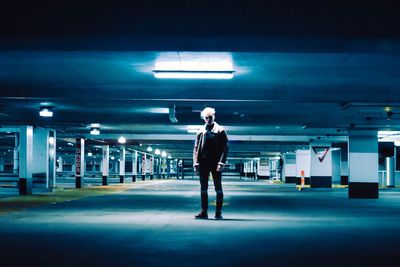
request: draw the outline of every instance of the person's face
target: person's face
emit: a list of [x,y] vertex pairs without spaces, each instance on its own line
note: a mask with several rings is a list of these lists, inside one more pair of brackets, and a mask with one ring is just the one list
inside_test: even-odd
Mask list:
[[204,120],[207,125],[211,125],[214,121],[214,116],[207,116],[203,118],[205,119]]

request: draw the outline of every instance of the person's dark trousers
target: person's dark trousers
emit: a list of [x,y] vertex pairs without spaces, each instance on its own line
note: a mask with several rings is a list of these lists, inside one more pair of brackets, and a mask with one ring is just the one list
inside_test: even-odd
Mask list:
[[223,193],[221,179],[221,172],[216,171],[218,163],[217,161],[201,160],[199,165],[201,192],[201,206],[202,210],[207,211],[208,207],[208,179],[210,172],[211,172],[217,197],[216,198],[216,213],[221,213],[222,209],[223,201]]

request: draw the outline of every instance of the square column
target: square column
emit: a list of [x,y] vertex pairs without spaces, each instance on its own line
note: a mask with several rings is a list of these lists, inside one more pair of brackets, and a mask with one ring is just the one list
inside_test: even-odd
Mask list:
[[47,129],[39,128],[35,128],[33,132],[33,150],[32,175],[35,180],[36,178],[36,182],[40,184],[46,188],[50,189],[54,188],[56,183],[55,176],[55,160],[56,140],[55,131]]
[[332,159],[331,144],[326,142],[311,142],[310,145],[310,188],[332,188]]
[[19,142],[20,146],[19,153],[19,193],[22,195],[32,195],[32,173],[33,151],[33,126],[20,126],[20,132],[19,136],[20,138]]
[[379,189],[378,162],[378,142],[377,131],[371,130],[372,131],[360,130],[349,131],[349,198],[378,198],[379,194],[378,187]]
[[109,184],[108,180],[109,172],[109,147],[110,146],[107,145],[103,146],[102,161],[102,185],[107,185]]
[[125,171],[125,163],[126,151],[124,147],[122,149],[121,147],[120,153],[119,170],[120,179],[120,183],[124,183]]
[[84,185],[84,180],[85,160],[85,140],[82,138],[77,138],[76,141],[75,165],[75,172],[76,172],[75,176],[76,180],[75,187],[78,188],[82,188]]
[[138,171],[138,153],[139,152],[135,151],[134,152],[132,155],[132,182],[136,182],[137,175]]
[[296,153],[296,169],[297,185],[301,185],[301,174],[303,171],[305,179],[305,184],[308,185],[310,184],[310,150],[297,150]]
[[284,161],[283,168],[283,177],[282,177],[285,183],[295,183],[297,182],[296,173],[296,154],[292,153],[288,153],[283,156],[283,163]]

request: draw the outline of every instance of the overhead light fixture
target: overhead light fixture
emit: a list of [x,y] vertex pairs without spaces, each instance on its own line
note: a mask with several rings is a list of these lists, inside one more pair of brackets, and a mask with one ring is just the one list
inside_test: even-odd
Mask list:
[[100,134],[100,130],[97,128],[91,128],[90,134],[93,135],[99,135]]
[[118,138],[118,142],[121,144],[125,144],[126,142],[126,138],[123,136],[122,136]]
[[41,117],[52,117],[53,115],[53,107],[47,107],[41,106],[40,109],[39,113]]
[[162,157],[166,157],[167,155],[168,154],[164,151],[162,151],[161,155]]
[[170,155],[169,154],[167,158],[170,159],[173,157]]
[[92,152],[88,152],[87,156],[88,155],[90,157],[93,155]]
[[185,70],[153,70],[154,76],[155,78],[164,79],[232,79],[234,76],[234,71],[231,70],[227,71],[202,71],[198,70],[194,71],[190,70],[191,71]]
[[155,152],[156,155],[160,155],[161,151],[158,149],[156,149]]
[[151,146],[149,146],[148,148],[147,146],[147,151],[150,152],[154,151],[153,150]]

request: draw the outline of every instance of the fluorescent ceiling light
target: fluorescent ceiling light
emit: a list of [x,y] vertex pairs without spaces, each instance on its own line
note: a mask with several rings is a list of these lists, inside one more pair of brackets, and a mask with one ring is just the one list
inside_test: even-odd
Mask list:
[[160,153],[161,153],[159,149],[156,149],[155,152],[156,155],[160,155]]
[[163,79],[161,78],[170,79],[232,79],[234,71],[197,71],[175,70],[153,70],[154,76],[156,78]]
[[122,136],[118,138],[118,142],[121,144],[125,144],[126,142],[126,138]]
[[148,148],[147,146],[147,151],[150,152],[154,151],[153,150],[151,146],[149,146]]
[[167,155],[168,154],[164,151],[162,151],[161,155],[162,157],[166,157]]
[[40,111],[39,113],[41,117],[51,117],[53,116],[53,112],[51,107],[40,107]]
[[100,134],[100,130],[96,128],[92,128],[90,132],[91,135],[99,135]]

